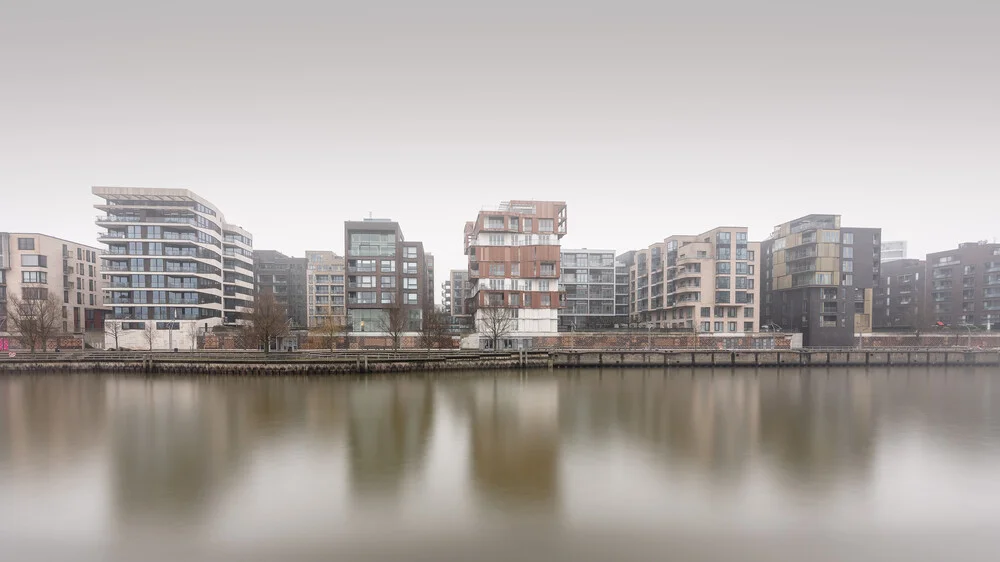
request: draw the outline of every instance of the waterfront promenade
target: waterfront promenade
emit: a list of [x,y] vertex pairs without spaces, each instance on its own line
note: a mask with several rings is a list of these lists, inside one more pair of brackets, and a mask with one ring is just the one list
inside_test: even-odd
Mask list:
[[490,352],[462,350],[349,351],[331,352],[306,351],[265,353],[253,351],[142,352],[73,351],[19,354],[0,357],[0,373],[47,372],[80,372],[215,375],[339,375],[497,369],[530,369],[604,367],[711,367],[896,366],[1000,366],[1000,350],[967,348],[894,348],[885,349],[718,350],[700,349],[632,350],[563,350]]

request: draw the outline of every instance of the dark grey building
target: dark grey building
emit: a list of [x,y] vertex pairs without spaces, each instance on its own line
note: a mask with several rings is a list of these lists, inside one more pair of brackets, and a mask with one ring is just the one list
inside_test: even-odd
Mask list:
[[253,254],[256,290],[258,294],[272,291],[277,302],[285,307],[293,329],[304,329],[308,327],[307,286],[307,277],[308,259],[289,257],[280,252],[272,250],[255,250]]
[[927,285],[926,289],[928,326],[935,326],[939,322],[947,326],[958,327],[966,326],[990,329],[1000,325],[1000,244],[983,242],[961,244],[957,249],[927,255],[926,264]]
[[912,259],[903,259],[887,260],[883,259],[881,266],[880,282],[877,288],[873,311],[873,328],[877,330],[902,330],[911,331],[923,328],[927,325],[925,314],[925,296],[926,264],[924,260]]
[[855,334],[871,332],[875,288],[879,282],[881,238],[881,228],[841,228],[840,215],[809,215],[776,227],[771,236],[762,243],[763,264],[761,329],[802,333],[804,347],[848,347],[856,344]]

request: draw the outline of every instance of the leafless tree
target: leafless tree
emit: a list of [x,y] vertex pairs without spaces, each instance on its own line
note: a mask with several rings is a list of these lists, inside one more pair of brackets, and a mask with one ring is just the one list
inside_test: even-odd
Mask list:
[[198,325],[192,322],[187,324],[184,329],[184,335],[190,342],[192,352],[196,349],[197,343]]
[[144,327],[142,333],[143,337],[147,344],[149,350],[151,351],[153,348],[153,344],[155,340],[156,333],[156,329],[155,322],[148,320],[144,321]]
[[396,305],[385,310],[385,315],[379,320],[377,329],[390,337],[392,342],[392,346],[395,351],[400,348],[402,336],[407,327],[407,312],[398,305]]
[[314,333],[318,335],[321,339],[324,347],[329,348],[331,352],[334,351],[337,345],[338,338],[347,331],[347,327],[342,323],[333,317],[324,317],[318,326],[314,327]]
[[429,349],[436,347],[442,347],[447,339],[448,321],[448,315],[442,311],[434,309],[433,307],[426,307],[423,313],[423,320],[420,339],[420,346]]
[[9,331],[15,335],[24,347],[28,347],[33,353],[39,345],[42,351],[47,350],[47,342],[59,332],[59,324],[61,320],[62,304],[59,299],[52,295],[42,298],[20,298],[11,294],[8,299],[8,319]]
[[285,308],[277,301],[272,293],[268,291],[256,295],[253,312],[249,315],[247,323],[244,327],[244,340],[257,348],[263,348],[266,353],[270,351],[272,341],[288,334],[289,330],[287,314]]
[[479,322],[479,332],[485,335],[491,342],[494,350],[498,349],[501,340],[516,329],[517,320],[512,310],[509,308],[501,306],[490,305],[478,308],[482,313]]
[[110,322],[106,321],[105,324],[105,335],[114,341],[114,347],[116,350],[120,348],[119,339],[123,334],[124,332],[121,321],[113,318]]

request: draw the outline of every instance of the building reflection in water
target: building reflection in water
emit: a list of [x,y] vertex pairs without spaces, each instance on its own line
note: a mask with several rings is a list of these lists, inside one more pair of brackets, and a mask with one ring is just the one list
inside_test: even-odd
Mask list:
[[471,467],[475,488],[487,505],[498,507],[554,508],[557,502],[559,465],[558,413],[560,408],[558,381],[548,378],[531,378],[523,380],[497,378],[490,380],[479,380],[465,388],[471,425]]
[[396,495],[405,483],[405,479],[421,467],[425,459],[434,418],[434,399],[432,383],[428,381],[401,379],[396,381],[386,380],[353,384],[348,391],[349,449],[350,476],[352,491],[362,496]]

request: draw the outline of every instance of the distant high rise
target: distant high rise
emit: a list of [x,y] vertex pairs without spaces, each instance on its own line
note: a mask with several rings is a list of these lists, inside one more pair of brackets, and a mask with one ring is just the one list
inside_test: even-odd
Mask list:
[[234,325],[252,311],[254,288],[252,242],[251,234],[238,226],[229,224],[216,206],[190,191],[181,189],[94,187],[93,193],[105,201],[94,206],[107,214],[97,217],[97,226],[107,229],[99,237],[109,247],[103,261],[103,271],[110,276],[107,292],[115,321],[121,322],[123,333],[119,338],[119,346],[144,349],[148,344],[144,330],[150,325],[153,348],[168,349],[178,331],[186,335],[225,324]]
[[925,260],[907,259],[897,259],[887,262],[883,259],[880,269],[880,282],[876,290],[873,311],[873,329],[914,330],[927,327],[925,298],[926,274],[926,264]]
[[881,243],[881,262],[884,263],[907,258],[907,241],[889,241]]
[[762,291],[763,299],[761,325],[785,331],[802,333],[804,346],[847,347],[855,345],[855,334],[871,332],[874,290],[878,285],[880,264],[881,230],[877,228],[842,228],[840,215],[810,215],[777,226],[771,236],[762,243],[763,263]]
[[1000,325],[1000,244],[983,241],[962,244],[956,249],[928,254],[926,261],[926,288],[925,293],[928,324],[935,325],[939,322],[952,327],[971,326],[985,329]]
[[306,251],[307,269],[307,289],[308,327],[313,328],[321,326],[328,321],[332,321],[336,325],[345,327],[347,323],[346,312],[346,293],[345,262],[344,258],[331,251]]
[[508,346],[522,345],[516,340],[529,338],[534,334],[550,334],[558,331],[558,312],[561,302],[560,272],[560,240],[567,232],[567,208],[565,202],[543,201],[508,201],[495,208],[481,211],[475,221],[467,223],[465,228],[466,250],[469,260],[469,272],[477,329],[482,333],[484,308],[505,308],[514,318],[515,328],[501,345]]
[[253,250],[257,294],[268,292],[273,294],[277,303],[284,307],[292,329],[302,329],[308,327],[307,292],[307,258],[289,257],[280,252],[272,250]]

